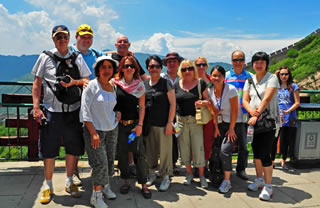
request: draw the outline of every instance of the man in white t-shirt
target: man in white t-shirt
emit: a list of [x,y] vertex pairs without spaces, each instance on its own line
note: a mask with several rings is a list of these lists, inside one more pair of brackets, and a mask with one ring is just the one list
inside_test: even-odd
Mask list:
[[[76,85],[82,86],[88,82],[88,77],[91,73],[81,55],[73,54],[71,50],[68,46],[70,37],[69,29],[63,25],[58,25],[53,28],[52,33],[52,39],[56,47],[48,52],[62,60],[64,60],[67,65],[72,67],[72,70],[79,70],[80,79],[74,79],[70,76],[69,82],[59,81],[56,76],[57,66],[56,60],[45,53],[41,53],[32,70],[34,78],[32,93],[33,101],[33,118],[41,125],[40,132],[40,155],[44,161],[44,174],[45,176],[44,189],[40,198],[41,204],[47,204],[52,200],[53,190],[52,180],[55,164],[55,159],[59,154],[59,150],[62,140],[65,147],[66,155],[66,179],[65,190],[74,197],[80,197],[80,193],[76,185],[73,184],[72,177],[76,158],[84,153],[84,143],[82,135],[82,129],[79,117],[80,101],[74,103],[69,105],[61,103],[57,98],[55,93],[58,88],[67,88]],[[44,94],[43,101],[43,109],[40,108],[40,98],[42,85]],[[75,61],[72,57],[76,56]]]

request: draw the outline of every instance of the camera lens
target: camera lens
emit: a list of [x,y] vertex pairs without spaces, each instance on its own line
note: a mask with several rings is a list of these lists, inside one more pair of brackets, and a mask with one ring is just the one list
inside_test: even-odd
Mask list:
[[68,83],[72,80],[69,78],[71,77],[65,76],[62,81],[66,82],[64,83]]

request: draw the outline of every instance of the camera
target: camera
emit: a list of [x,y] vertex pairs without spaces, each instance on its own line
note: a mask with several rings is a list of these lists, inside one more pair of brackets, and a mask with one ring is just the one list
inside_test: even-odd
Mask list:
[[56,80],[59,84],[60,81],[62,81],[66,83],[70,83],[71,79],[70,77],[65,75],[66,76],[57,76]]
[[41,125],[42,127],[46,127],[48,124],[48,122],[46,118],[44,117],[42,118],[41,119]]

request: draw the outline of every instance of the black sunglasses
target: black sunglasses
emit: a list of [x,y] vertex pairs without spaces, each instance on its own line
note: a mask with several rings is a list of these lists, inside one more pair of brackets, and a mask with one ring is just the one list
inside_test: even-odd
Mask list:
[[65,35],[57,35],[56,38],[56,40],[62,40],[63,39],[68,40],[69,38],[69,36]]
[[246,60],[242,58],[240,59],[232,59],[233,62],[244,62]]
[[208,65],[204,63],[199,63],[201,64],[196,64],[196,67],[202,67],[200,66],[206,67]]
[[289,73],[280,73],[280,76],[285,76],[289,75]]
[[135,65],[133,64],[126,64],[125,63],[124,68],[130,68],[128,67],[132,68],[135,68]]
[[159,65],[154,64],[147,66],[151,69],[160,69],[162,67]]
[[194,71],[194,67],[193,66],[189,66],[191,67],[181,68],[182,73],[183,72],[190,71]]

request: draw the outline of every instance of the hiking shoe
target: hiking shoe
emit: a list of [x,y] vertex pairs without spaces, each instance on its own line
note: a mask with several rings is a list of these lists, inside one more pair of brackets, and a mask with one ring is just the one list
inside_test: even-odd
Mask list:
[[65,191],[69,193],[73,197],[79,198],[80,197],[80,193],[77,186],[75,184],[71,184],[71,185],[67,187],[66,185],[65,190]]
[[101,191],[105,198],[109,199],[107,200],[112,200],[116,199],[116,194],[111,190],[111,186],[109,184],[105,186],[104,186]]
[[201,188],[208,188],[208,184],[205,177],[204,176],[200,176],[200,184]]
[[169,177],[167,174],[163,179],[160,185],[159,190],[160,191],[166,191],[169,187],[171,182]]
[[74,184],[78,186],[82,186],[82,180],[79,173],[78,169],[76,169],[73,174],[72,179]]
[[40,203],[43,204],[47,204],[51,202],[52,198],[52,196],[53,192],[49,189],[46,189],[42,191],[42,196],[40,198]]
[[151,173],[149,176],[147,181],[146,184],[148,187],[153,185],[153,184],[155,181],[157,177],[155,173]]
[[228,191],[232,188],[230,180],[223,180],[223,181],[219,188],[218,189],[219,193],[223,193],[224,194],[228,192],[230,192]]
[[187,174],[186,178],[184,180],[183,184],[186,185],[190,185],[192,180],[193,180],[193,175],[189,174]]
[[94,206],[96,208],[108,208],[108,205],[104,202],[103,197],[103,195],[101,191],[95,191],[97,192],[93,192],[91,197],[90,200],[90,204]]
[[259,180],[257,177],[253,183],[248,185],[248,189],[252,191],[257,191],[259,189],[263,188],[265,184],[264,179],[260,180]]
[[259,196],[260,199],[264,201],[268,201],[270,200],[273,193],[273,191],[272,186],[268,187],[269,186],[264,186]]

